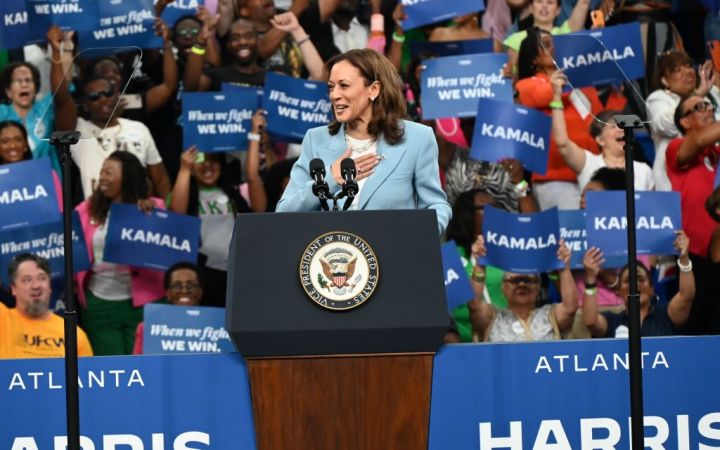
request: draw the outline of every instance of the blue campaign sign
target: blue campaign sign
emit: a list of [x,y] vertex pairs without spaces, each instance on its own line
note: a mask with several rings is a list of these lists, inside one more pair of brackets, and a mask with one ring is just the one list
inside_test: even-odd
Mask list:
[[605,28],[554,36],[553,40],[556,61],[574,87],[596,86],[606,84],[620,84],[628,79],[632,80],[644,77],[644,56],[639,23],[635,22],[628,24],[618,25]]
[[[527,449],[611,449],[626,450],[630,448],[628,358],[627,339],[592,339],[541,343],[495,344],[466,344],[445,346],[434,358],[429,440],[428,450]],[[644,338],[643,343],[645,448],[670,449],[711,448],[718,445],[720,384],[708,381],[708,375],[720,371],[720,359],[706,357],[716,353],[720,337],[675,337],[671,338]]]
[[76,31],[91,31],[98,28],[100,18],[99,13],[98,2],[94,0],[25,0],[27,4],[28,18],[33,28],[37,27],[46,31],[51,25],[57,25],[65,29],[70,29]]
[[[668,255],[677,253],[673,245],[676,231],[682,229],[680,192],[662,192],[642,191],[635,194],[637,253],[651,255]],[[587,211],[586,223],[588,244],[601,249],[606,256],[627,256],[627,225],[625,191],[601,191],[586,193]]]
[[155,209],[149,214],[140,211],[136,205],[114,203],[111,207],[104,252],[105,261],[163,271],[176,262],[196,260],[200,233],[200,218]]
[[180,353],[232,353],[236,352],[229,335],[224,327],[225,317],[225,309],[213,307],[189,307],[155,303],[144,306],[143,319],[144,323],[143,354]]
[[407,30],[419,27],[428,24],[451,19],[457,16],[480,11],[485,9],[483,0],[453,0],[449,2],[445,0],[402,0],[402,4],[407,17],[402,23],[403,29]]
[[0,48],[9,49],[20,48],[27,44],[42,42],[45,40],[46,29],[30,26],[25,1],[0,1],[0,17],[2,17],[2,26],[0,26]]
[[245,150],[248,146],[247,134],[251,129],[251,118],[259,106],[256,90],[252,89],[241,91],[210,92],[206,93],[182,93],[183,123],[183,148],[187,148],[191,145],[197,145],[202,152],[218,152],[238,150]]
[[328,98],[327,84],[283,75],[272,72],[267,73],[262,104],[262,108],[267,111],[267,128],[269,133],[298,142],[303,139],[308,129],[328,124],[330,120],[331,103]]
[[518,273],[535,273],[551,271],[559,268],[561,264],[557,258],[557,254],[559,239],[559,226],[557,208],[552,208],[535,214],[522,214],[510,213],[491,206],[485,206],[483,225],[483,234],[487,251],[486,256],[480,260],[485,265],[489,264],[507,271]]
[[492,39],[478,39],[474,40],[451,41],[435,42],[409,42],[409,49],[411,58],[419,54],[425,56],[430,55],[436,57],[483,53],[492,53],[494,50]]
[[[101,357],[79,358],[81,449],[177,449],[227,449],[256,450],[249,384],[245,365],[240,355],[228,354],[207,355],[165,355]],[[46,359],[0,360],[0,382],[4,388],[0,392],[0,424],[0,449],[37,449],[66,448],[65,381],[63,358]],[[42,426],[38,426],[37,418],[42,418]]]
[[[59,214],[56,222],[18,228],[8,231],[0,232],[0,267],[6,268],[15,256],[22,253],[32,253],[46,258],[51,265],[51,278],[61,278],[64,274],[64,247],[63,224]],[[85,243],[84,234],[77,213],[73,211],[73,256],[74,272],[87,270],[90,266],[88,252]],[[7,271],[3,269],[0,273],[3,285],[10,286]]]
[[428,59],[424,62],[426,67],[421,73],[422,107],[423,119],[431,119],[447,117],[471,117],[477,115],[479,99],[486,98],[512,103],[513,99],[512,84],[511,80],[502,75],[502,66],[508,62],[505,54],[472,54]]
[[243,86],[232,83],[222,82],[221,85],[221,92],[255,92],[258,98],[257,103],[257,107],[259,108],[261,103],[264,90],[265,89],[257,87],[251,86]]
[[[182,17],[190,15],[195,16],[198,6],[205,6],[205,0],[174,0],[166,5],[161,15],[161,17],[166,24],[171,27]],[[158,0],[155,1],[156,4]]]
[[13,229],[57,221],[60,213],[55,189],[52,176],[52,170],[48,157],[2,165],[0,169],[0,231]]
[[546,174],[549,152],[551,125],[551,118],[542,112],[515,104],[486,99],[481,99],[477,107],[477,113],[472,142],[470,157],[474,159],[494,162],[506,158],[514,158],[520,160],[527,169],[539,174]]
[[163,45],[162,38],[155,35],[154,26],[155,18],[153,4],[153,0],[115,0],[99,2],[99,25],[94,30],[80,33],[78,39],[81,48],[86,49],[108,47],[114,47],[118,52],[123,47],[159,48]]
[[441,250],[443,265],[445,285],[445,291],[447,299],[447,306],[450,311],[474,298],[474,293],[473,289],[458,252],[456,243],[452,240],[447,242],[442,246]]

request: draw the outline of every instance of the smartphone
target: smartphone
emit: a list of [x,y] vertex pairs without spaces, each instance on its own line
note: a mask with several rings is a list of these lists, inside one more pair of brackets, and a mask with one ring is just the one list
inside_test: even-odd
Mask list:
[[604,28],[605,26],[605,18],[602,10],[597,9],[599,10],[592,10],[590,14],[591,19],[592,23],[592,28]]
[[125,94],[121,96],[121,99],[125,101],[125,110],[132,109],[142,109],[142,100],[140,94]]

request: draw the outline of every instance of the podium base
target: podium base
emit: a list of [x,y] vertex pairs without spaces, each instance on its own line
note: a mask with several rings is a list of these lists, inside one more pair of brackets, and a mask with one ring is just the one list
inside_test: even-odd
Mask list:
[[427,450],[433,353],[412,353],[405,354],[343,355],[282,358],[250,358],[246,359],[251,388],[256,436],[259,450],[371,450],[386,449]]

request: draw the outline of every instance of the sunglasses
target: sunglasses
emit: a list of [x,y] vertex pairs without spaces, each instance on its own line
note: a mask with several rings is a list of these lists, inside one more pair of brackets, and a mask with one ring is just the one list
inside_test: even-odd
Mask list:
[[707,101],[702,101],[697,103],[691,108],[686,111],[683,115],[683,117],[687,117],[695,112],[704,112],[708,110],[713,111],[715,107],[713,104]]
[[539,284],[539,278],[531,276],[515,276],[517,277],[505,278],[504,281],[515,286],[521,285],[519,284],[523,283],[527,285]]
[[98,91],[87,93],[85,96],[86,99],[92,102],[94,102],[98,100],[102,97],[108,98],[112,97],[115,93],[115,87],[110,85],[106,90],[102,91]]
[[199,28],[191,28],[189,29],[184,29],[178,30],[176,31],[177,35],[184,37],[193,36],[195,36],[199,34],[200,30]]

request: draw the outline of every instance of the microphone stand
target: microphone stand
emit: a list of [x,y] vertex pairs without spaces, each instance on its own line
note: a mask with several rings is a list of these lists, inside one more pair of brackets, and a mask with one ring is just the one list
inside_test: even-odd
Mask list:
[[78,316],[77,305],[75,298],[73,278],[74,267],[73,260],[71,177],[70,145],[77,144],[81,133],[77,131],[57,131],[52,133],[49,143],[57,148],[62,165],[63,185],[62,191],[63,207],[64,266],[65,272],[65,293],[66,307],[64,319],[65,359],[66,420],[67,424],[67,449],[72,450],[80,450],[79,395],[77,337]]
[[634,129],[642,127],[642,123],[637,115],[616,115],[615,120],[619,128],[624,129],[624,139],[626,182],[626,204],[628,255],[629,281],[628,309],[629,327],[629,358],[631,421],[631,449],[636,450],[644,450],[644,423],[642,379],[641,346],[640,296],[637,285],[637,263],[635,198],[633,161],[636,142],[634,135]]

